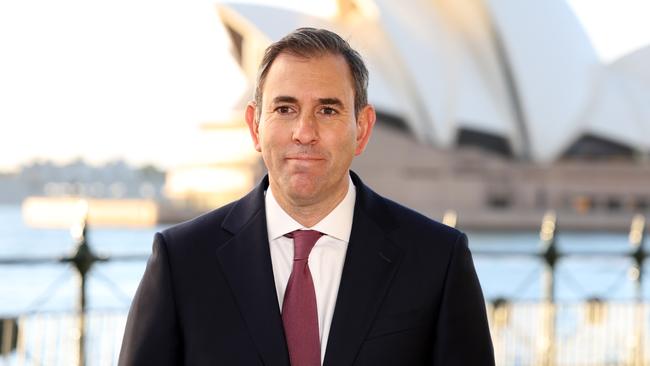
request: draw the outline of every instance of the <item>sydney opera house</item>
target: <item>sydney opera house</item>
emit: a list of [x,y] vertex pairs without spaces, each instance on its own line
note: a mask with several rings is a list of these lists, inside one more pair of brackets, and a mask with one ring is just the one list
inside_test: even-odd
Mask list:
[[[607,64],[600,61],[578,19],[564,0],[525,1],[515,0],[425,0],[405,1],[375,0],[339,0],[337,14],[322,17],[271,6],[236,3],[218,6],[218,13],[230,37],[232,54],[249,80],[249,92],[242,96],[241,109],[251,97],[256,70],[266,45],[299,26],[312,26],[335,30],[361,52],[370,69],[369,99],[378,111],[379,120],[367,152],[355,161],[354,168],[377,190],[437,219],[450,209],[458,213],[459,225],[468,228],[524,229],[537,226],[545,210],[556,210],[560,223],[570,228],[625,229],[634,213],[650,211],[650,46]],[[248,181],[252,185],[262,172],[256,157],[244,164],[255,172]],[[206,128],[220,130],[218,123]]]

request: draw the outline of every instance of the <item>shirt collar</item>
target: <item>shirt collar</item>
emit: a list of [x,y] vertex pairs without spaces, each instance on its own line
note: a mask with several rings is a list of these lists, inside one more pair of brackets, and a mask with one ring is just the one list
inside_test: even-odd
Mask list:
[[283,210],[277,202],[269,185],[265,197],[265,205],[268,237],[270,241],[277,239],[285,234],[296,230],[303,229],[316,230],[330,236],[345,242],[349,242],[351,232],[356,196],[356,190],[351,178],[349,178],[348,191],[342,201],[325,217],[311,228],[304,227]]

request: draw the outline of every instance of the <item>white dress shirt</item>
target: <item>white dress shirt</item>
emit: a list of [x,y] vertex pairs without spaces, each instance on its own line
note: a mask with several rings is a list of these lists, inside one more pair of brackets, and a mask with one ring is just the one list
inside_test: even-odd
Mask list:
[[349,178],[348,192],[341,202],[325,217],[312,227],[306,228],[296,221],[279,206],[269,185],[265,198],[265,206],[267,227],[274,278],[279,305],[281,311],[285,291],[292,269],[294,250],[293,239],[283,236],[295,230],[304,229],[315,230],[325,234],[318,239],[309,256],[308,263],[314,284],[317,306],[319,330],[321,346],[321,365],[323,361],[332,319],[336,302],[342,271],[351,232],[356,193],[352,180]]

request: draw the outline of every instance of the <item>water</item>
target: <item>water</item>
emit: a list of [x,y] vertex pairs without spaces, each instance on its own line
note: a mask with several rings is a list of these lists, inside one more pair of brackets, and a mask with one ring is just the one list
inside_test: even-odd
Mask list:
[[[70,265],[57,263],[47,264],[17,265],[0,265],[0,315],[6,315],[37,311],[67,311],[75,308],[78,284],[75,272]],[[0,258],[21,257],[50,257],[54,258],[70,254],[74,244],[68,229],[36,229],[28,227],[23,223],[19,206],[0,206]],[[145,268],[146,260],[138,261],[97,263],[91,270],[88,282],[88,307],[92,310],[127,310]],[[88,240],[96,253],[110,255],[135,254],[149,255],[154,233],[165,228],[159,227],[141,229],[91,228],[88,233]]]
[[[628,279],[628,271],[632,263],[629,258],[617,257],[630,249],[626,233],[592,233],[562,232],[558,238],[558,244],[561,251],[570,252],[590,250],[601,253],[611,253],[612,257],[595,259],[575,258],[565,258],[558,264],[556,290],[558,300],[574,301],[592,297],[614,300],[629,300],[634,298],[634,282]],[[501,258],[481,255],[477,252],[509,250],[531,253],[538,249],[540,240],[535,232],[510,233],[493,233],[469,232],[470,247],[475,253],[474,258],[478,275],[487,301],[499,297],[521,300],[537,300],[542,298],[541,275],[543,271],[542,261],[531,257]],[[55,263],[51,264],[0,266],[0,316],[37,311],[66,311],[74,309],[77,290],[77,282],[74,271],[67,265]],[[68,230],[60,229],[32,229],[23,223],[19,206],[0,206],[0,257],[50,256],[57,257],[70,253],[73,241]],[[139,261],[99,263],[91,271],[88,286],[88,307],[92,310],[127,310],[145,268],[146,260]],[[161,226],[147,229],[119,228],[91,228],[87,239],[98,254],[149,254],[154,233],[165,228]],[[646,297],[650,291],[647,284],[642,291]]]

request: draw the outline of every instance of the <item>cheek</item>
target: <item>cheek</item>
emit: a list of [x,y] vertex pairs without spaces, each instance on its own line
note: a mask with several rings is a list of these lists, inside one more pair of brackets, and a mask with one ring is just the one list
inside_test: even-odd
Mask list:
[[338,134],[333,140],[333,143],[330,145],[329,154],[333,155],[334,160],[332,163],[337,166],[348,165],[353,158],[356,154],[357,149],[357,145],[353,134],[342,135]]
[[358,144],[356,140],[356,129],[352,128],[347,131],[347,132],[344,137],[341,137],[340,140],[342,145],[340,150],[344,150],[346,153],[353,154],[357,151],[357,146]]
[[268,129],[260,134],[260,147],[263,159],[268,167],[275,166],[274,161],[279,164],[276,160],[281,159],[284,150],[283,146],[285,145],[278,139],[278,134]]
[[272,137],[273,135],[271,130],[267,127],[259,129],[259,135],[258,133],[260,147],[263,153],[267,150],[269,149],[272,144],[273,139]]

